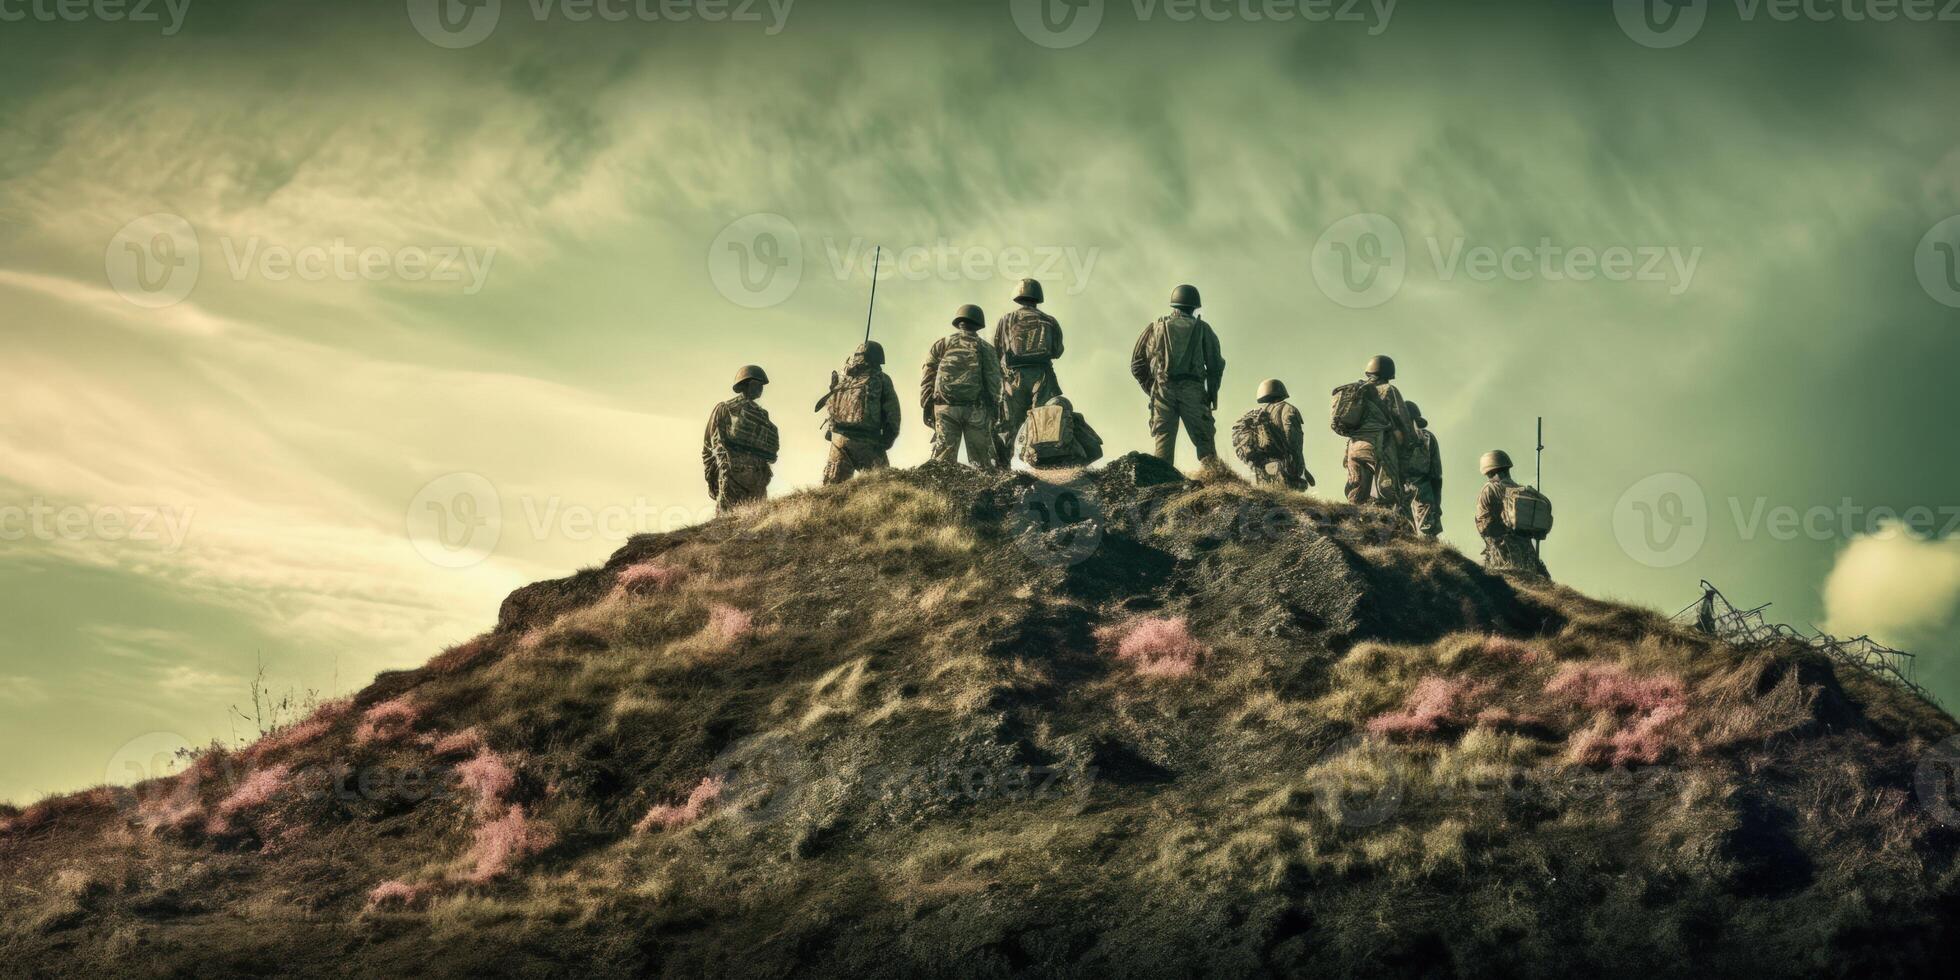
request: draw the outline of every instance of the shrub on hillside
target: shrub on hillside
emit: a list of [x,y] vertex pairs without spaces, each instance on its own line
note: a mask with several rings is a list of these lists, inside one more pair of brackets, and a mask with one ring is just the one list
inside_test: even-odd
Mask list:
[[485,741],[479,728],[473,726],[458,732],[450,733],[437,738],[432,745],[432,752],[439,758],[474,756],[485,748]]
[[501,818],[482,823],[474,830],[472,847],[464,857],[473,868],[463,879],[474,884],[488,883],[506,874],[516,863],[549,847],[556,840],[556,834],[547,824],[529,819],[522,805],[512,804]]
[[637,594],[669,590],[676,587],[687,579],[688,571],[656,561],[639,563],[623,569],[616,578],[617,587],[620,591]]
[[702,778],[683,803],[653,806],[633,828],[635,833],[646,833],[656,829],[675,829],[689,825],[702,817],[711,806],[719,801],[725,789],[725,782],[719,775]]
[[420,718],[422,710],[405,696],[376,704],[365,713],[355,733],[356,744],[388,744],[401,741],[409,735]]
[[1190,674],[1209,651],[1191,634],[1186,617],[1162,617],[1140,616],[1121,623],[1098,628],[1094,634],[1100,648],[1119,661],[1130,665],[1139,676],[1175,679]]
[[1434,734],[1446,726],[1461,727],[1468,724],[1474,702],[1485,694],[1485,686],[1462,677],[1427,676],[1421,679],[1407,698],[1402,709],[1376,717],[1367,723],[1369,733],[1393,737],[1407,737]]
[[726,645],[733,645],[751,636],[755,630],[752,614],[725,604],[717,604],[711,608],[705,632],[712,638]]
[[1569,747],[1569,758],[1585,765],[1654,764],[1671,746],[1669,735],[1687,709],[1685,685],[1677,678],[1669,676],[1636,677],[1616,663],[1567,664],[1546,686],[1546,692],[1603,715],[1592,728],[1575,735]]
[[235,829],[235,818],[269,804],[286,790],[292,771],[292,766],[282,764],[253,771],[237,788],[214,807],[206,824],[206,831],[213,834],[227,834]]
[[484,748],[471,759],[456,766],[463,787],[474,797],[476,814],[480,817],[487,817],[502,811],[515,784],[515,773],[499,754]]

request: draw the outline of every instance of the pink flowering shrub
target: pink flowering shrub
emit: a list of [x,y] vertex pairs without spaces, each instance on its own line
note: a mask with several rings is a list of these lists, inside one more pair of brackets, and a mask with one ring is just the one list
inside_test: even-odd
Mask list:
[[407,908],[413,908],[419,904],[430,889],[426,884],[411,884],[398,879],[394,879],[379,884],[368,893],[367,908],[371,910],[391,905]]
[[330,722],[313,718],[309,718],[277,730],[250,746],[244,753],[249,760],[258,761],[267,757],[282,754],[309,744],[317,740],[331,728]]
[[292,770],[291,766],[283,764],[253,771],[237,788],[214,807],[206,826],[208,832],[216,834],[229,833],[233,828],[233,819],[241,814],[265,806],[286,790]]
[[1373,734],[1394,737],[1409,737],[1434,734],[1445,726],[1462,726],[1468,718],[1471,703],[1484,695],[1486,687],[1461,677],[1430,676],[1422,678],[1407,698],[1401,710],[1376,717],[1367,723],[1367,730]]
[[1540,653],[1526,642],[1513,638],[1492,634],[1487,636],[1482,646],[1482,650],[1485,655],[1499,660],[1528,665],[1537,663],[1542,659]]
[[406,738],[420,718],[421,709],[405,696],[375,705],[365,713],[355,733],[356,744],[380,743],[384,744],[398,742]]
[[475,755],[485,748],[485,742],[480,730],[474,726],[464,730],[444,735],[433,742],[432,751],[436,756],[443,758]]
[[1097,628],[1095,637],[1100,648],[1120,661],[1130,665],[1139,676],[1158,678],[1175,678],[1190,675],[1208,651],[1191,633],[1185,617],[1159,617],[1141,616],[1122,623]]
[[463,786],[474,797],[476,814],[481,818],[492,816],[503,810],[508,796],[515,784],[515,774],[501,756],[487,749],[483,749],[471,759],[458,765],[456,770]]
[[180,831],[205,823],[206,813],[194,780],[180,776],[158,781],[139,788],[140,797],[137,809],[137,822],[147,830],[154,832],[161,830]]
[[529,820],[522,805],[512,804],[503,817],[481,823],[474,831],[473,845],[464,858],[474,866],[464,880],[476,884],[488,883],[506,874],[516,863],[549,847],[557,837],[547,823]]
[[710,611],[706,632],[711,636],[725,644],[734,644],[751,636],[754,632],[753,616],[749,613],[725,604],[716,604]]
[[719,801],[725,789],[725,783],[721,776],[711,776],[703,779],[689,794],[685,801],[679,804],[666,804],[653,806],[633,828],[635,833],[647,833],[654,829],[674,829],[686,826],[701,818],[712,805]]
[[1655,764],[1672,745],[1669,738],[1675,722],[1687,712],[1686,686],[1673,676],[1636,677],[1617,664],[1568,664],[1547,684],[1546,693],[1565,698],[1581,707],[1614,715],[1611,725],[1598,725],[1575,736],[1568,751],[1573,761],[1589,765]]
[[655,561],[635,564],[624,569],[617,575],[616,586],[620,591],[638,594],[669,590],[684,582],[689,577],[686,570]]

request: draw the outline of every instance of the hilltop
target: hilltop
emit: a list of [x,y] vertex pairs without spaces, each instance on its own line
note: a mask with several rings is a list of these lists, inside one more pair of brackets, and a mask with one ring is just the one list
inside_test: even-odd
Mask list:
[[1199,483],[1134,454],[1062,485],[935,464],[798,493],[691,529],[633,538],[602,566],[512,593],[492,630],[241,749],[207,751],[181,776],[0,810],[0,960],[30,975],[464,974],[961,976],[1013,974],[1885,974],[1945,969],[1960,934],[1960,832],[1914,790],[1920,761],[1957,726],[1937,708],[1795,644],[1738,650],[1641,610],[1494,576],[1455,550],[1396,532],[1380,513],[1218,478]]

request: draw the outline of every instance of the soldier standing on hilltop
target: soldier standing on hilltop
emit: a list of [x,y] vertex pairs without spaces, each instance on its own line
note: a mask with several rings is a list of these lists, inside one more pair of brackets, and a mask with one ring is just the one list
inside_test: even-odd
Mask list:
[[1534,488],[1520,485],[1511,479],[1512,460],[1503,449],[1484,453],[1479,465],[1487,480],[1479,495],[1475,519],[1476,529],[1485,542],[1484,561],[1487,567],[1547,581],[1551,578],[1537,553],[1536,542],[1548,535],[1552,522],[1550,501]]
[[958,330],[934,343],[923,367],[920,400],[925,415],[934,425],[932,455],[935,460],[956,461],[963,441],[970,465],[985,469],[1002,464],[996,455],[995,419],[1002,387],[1001,362],[996,348],[978,335],[984,324],[984,315],[980,307],[970,304],[960,307],[953,322]]
[[742,504],[765,498],[779,448],[779,432],[766,411],[757,403],[770,379],[760,366],[748,365],[739,370],[734,387],[737,396],[717,405],[711,413],[704,438],[702,454],[708,488],[716,501],[718,514],[725,514]]
[[901,422],[901,405],[891,378],[882,369],[886,359],[881,343],[867,340],[849,357],[842,375],[833,374],[829,392],[816,404],[817,411],[828,409],[824,430],[831,449],[822,482],[827,485],[843,482],[858,472],[888,466],[887,454],[898,438]]
[[1348,500],[1355,505],[1373,504],[1403,515],[1402,501],[1401,456],[1405,447],[1414,441],[1414,428],[1399,390],[1391,382],[1396,376],[1394,359],[1378,354],[1367,363],[1363,379],[1334,389],[1331,424],[1336,433],[1348,437],[1345,458],[1348,477],[1345,489]]
[[1173,312],[1152,322],[1139,337],[1134,348],[1131,365],[1132,375],[1151,399],[1150,429],[1156,457],[1174,465],[1177,430],[1181,421],[1204,468],[1222,467],[1216,456],[1214,411],[1225,367],[1219,340],[1213,328],[1194,313],[1202,305],[1197,287],[1181,285],[1174,290],[1170,302]]
[[1418,405],[1407,401],[1406,409],[1414,424],[1414,440],[1405,452],[1403,469],[1404,499],[1410,509],[1410,520],[1419,533],[1433,539],[1440,535],[1441,492],[1443,480],[1439,446]]
[[1001,446],[1012,447],[1031,407],[1047,405],[1062,393],[1052,362],[1064,355],[1063,333],[1057,320],[1037,305],[1045,300],[1042,285],[1033,278],[1020,280],[1014,298],[1017,307],[1001,318],[996,326],[992,343],[1001,356],[1004,382],[1001,398]]
[[1244,414],[1233,427],[1232,437],[1235,453],[1252,470],[1257,484],[1279,486],[1303,491],[1314,486],[1315,482],[1304,461],[1304,423],[1300,412],[1287,401],[1290,393],[1280,379],[1268,379],[1259,386],[1257,397],[1259,406]]

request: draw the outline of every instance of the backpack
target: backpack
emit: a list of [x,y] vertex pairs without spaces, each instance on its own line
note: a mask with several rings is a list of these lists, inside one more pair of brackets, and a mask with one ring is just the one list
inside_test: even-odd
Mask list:
[[1352,438],[1366,420],[1371,385],[1366,380],[1349,383],[1333,389],[1330,410],[1330,426],[1333,432],[1344,437]]
[[1031,409],[1026,421],[1028,454],[1037,462],[1047,462],[1070,456],[1076,447],[1074,414],[1060,405],[1048,405]]
[[1505,525],[1511,532],[1524,537],[1541,540],[1548,536],[1553,524],[1552,507],[1548,498],[1535,488],[1523,485],[1505,487],[1502,516]]
[[1232,429],[1232,446],[1238,458],[1244,463],[1256,468],[1283,456],[1282,439],[1268,407],[1260,407],[1247,412],[1237,420]]
[[1008,363],[1012,366],[1030,366],[1043,364],[1053,360],[1057,332],[1056,325],[1048,318],[1031,309],[1022,308],[1008,315],[1001,340]]
[[773,462],[779,450],[779,433],[766,411],[754,402],[745,398],[737,400],[731,407],[723,439],[730,447],[764,457]]
[[1406,480],[1417,481],[1427,480],[1432,474],[1431,462],[1434,451],[1433,436],[1425,429],[1417,429],[1414,441],[1407,447],[1403,468],[1403,475]]
[[967,332],[948,338],[938,364],[934,385],[934,398],[945,405],[962,406],[978,404],[983,401],[983,383],[982,352],[979,339]]
[[829,421],[835,430],[871,432],[880,431],[882,424],[882,402],[874,388],[879,378],[876,372],[867,372],[860,375],[842,374],[834,381],[828,401]]

